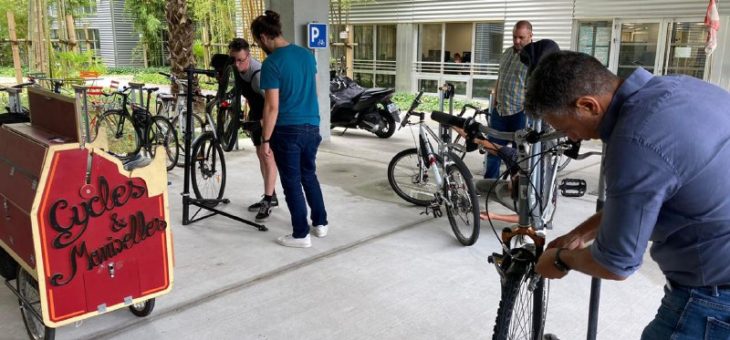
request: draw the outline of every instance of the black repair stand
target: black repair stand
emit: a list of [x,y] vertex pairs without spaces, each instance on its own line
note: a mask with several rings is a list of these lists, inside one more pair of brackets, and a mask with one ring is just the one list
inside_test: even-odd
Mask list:
[[[192,114],[186,114],[184,141],[185,158],[184,173],[184,189],[182,194],[183,200],[183,225],[187,225],[191,223],[199,221],[212,216],[219,215],[247,224],[256,228],[260,231],[266,231],[268,230],[264,225],[256,223],[250,221],[214,208],[213,207],[220,203],[228,204],[231,201],[227,199],[195,199],[190,197],[190,184],[191,166],[194,166],[191,161],[192,128]],[[186,108],[188,113],[193,113],[193,87],[195,74],[202,74],[211,76],[215,76],[214,71],[197,69],[190,67],[186,69],[187,75]],[[210,213],[201,217],[195,218],[202,208],[210,212]],[[190,216],[190,206],[192,205],[199,208],[192,218]]]
[[[595,340],[597,336],[598,319],[600,298],[601,283],[601,279],[593,277],[591,283],[591,288],[589,310],[588,323],[587,340]],[[604,205],[606,196],[605,189],[604,164],[604,158],[606,151],[606,146],[604,143],[601,158],[601,162],[598,187],[598,198],[596,204],[596,212],[601,211]]]

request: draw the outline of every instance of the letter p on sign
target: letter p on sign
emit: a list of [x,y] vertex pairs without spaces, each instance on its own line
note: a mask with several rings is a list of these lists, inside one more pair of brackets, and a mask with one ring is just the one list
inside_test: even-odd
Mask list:
[[307,30],[308,34],[308,47],[313,49],[317,49],[328,48],[328,41],[327,24],[321,23],[310,23]]

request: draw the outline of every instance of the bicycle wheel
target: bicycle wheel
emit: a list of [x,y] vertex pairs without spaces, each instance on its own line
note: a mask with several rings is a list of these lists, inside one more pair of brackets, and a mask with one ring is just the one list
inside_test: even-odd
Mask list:
[[479,203],[478,198],[471,174],[464,162],[459,157],[453,153],[449,153],[449,158],[453,163],[446,166],[447,179],[444,184],[443,191],[447,215],[452,229],[458,241],[463,245],[468,246],[472,245],[477,241],[480,231],[480,226]]
[[192,187],[197,199],[222,199],[225,188],[226,180],[226,170],[223,150],[218,142],[214,138],[213,133],[209,132],[202,136],[196,141],[192,150],[191,168],[192,178]]
[[238,131],[240,124],[240,119],[236,113],[235,107],[226,107],[228,108],[219,107],[217,114],[217,122],[219,137],[221,141],[221,145],[226,152],[233,150],[238,138]]
[[502,281],[501,298],[494,328],[493,340],[519,339],[542,340],[546,313],[547,297],[545,286],[545,280],[534,271],[536,257],[532,252],[524,248],[511,249],[511,255],[507,257],[500,265],[504,273]]
[[[40,299],[40,295],[38,289],[38,283],[31,275],[21,267],[18,271],[16,284],[19,295],[24,300],[40,315],[42,315]],[[55,337],[55,329],[45,326],[42,320],[37,317],[34,313],[27,309],[23,301],[19,299],[21,315],[28,334],[31,339],[53,340]]]
[[147,137],[147,142],[149,146],[149,150],[150,156],[155,157],[156,148],[159,144],[164,147],[166,154],[166,167],[167,171],[172,170],[177,164],[179,156],[180,150],[174,128],[168,120],[162,116],[152,116],[152,123],[148,126]]
[[[387,175],[389,183],[397,195],[408,202],[421,206],[427,206],[432,203],[439,188],[435,180],[431,175],[428,170],[425,163],[418,153],[417,148],[410,148],[400,152],[393,157],[388,166]],[[442,169],[440,159],[437,166]]]
[[97,139],[103,128],[107,143],[107,152],[123,160],[129,159],[138,153],[141,147],[141,142],[135,126],[130,116],[126,115],[120,110],[111,110],[106,112],[98,119],[95,130],[95,137]]
[[[184,166],[185,158],[184,142],[186,127],[185,128],[186,120],[186,111],[183,111],[172,120],[171,124],[175,129],[177,137],[178,144],[180,149],[179,156],[177,164],[180,166]],[[204,124],[202,119],[199,115],[195,114],[192,117],[193,128],[191,131],[191,145],[204,131]]]

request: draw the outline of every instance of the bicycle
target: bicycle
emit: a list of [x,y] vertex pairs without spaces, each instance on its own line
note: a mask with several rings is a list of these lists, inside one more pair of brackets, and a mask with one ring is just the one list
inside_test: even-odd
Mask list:
[[229,63],[225,68],[219,80],[219,84],[216,98],[219,104],[214,106],[217,110],[216,119],[217,133],[220,139],[222,147],[226,152],[233,150],[237,143],[238,139],[238,130],[242,125],[241,96],[236,86],[236,72],[235,65]]
[[[446,138],[441,137],[425,123],[425,113],[416,111],[423,93],[421,90],[414,100],[400,125],[400,129],[407,125],[418,125],[417,147],[404,150],[395,155],[389,163],[387,176],[389,183],[397,195],[409,202],[426,208],[425,214],[432,212],[435,218],[442,216],[441,206],[445,206],[450,225],[458,241],[465,246],[473,245],[479,237],[480,225],[478,198],[471,173],[457,152],[466,152],[462,145],[445,142]],[[410,122],[411,115],[420,119],[415,123]],[[433,142],[438,147],[434,149]]]
[[[456,118],[446,114],[434,112],[431,117],[440,123],[459,127],[469,132],[470,137],[485,139],[489,136],[514,142],[517,146],[517,158],[514,163],[517,168],[517,197],[515,208],[519,217],[518,224],[503,229],[501,235],[498,235],[490,219],[489,222],[502,247],[502,253],[493,253],[488,259],[495,267],[501,278],[501,296],[494,327],[493,339],[543,339],[549,286],[541,276],[535,272],[535,266],[545,247],[546,231],[552,228],[552,221],[557,201],[557,173],[561,164],[561,156],[571,150],[562,133],[554,131],[540,121],[532,121],[526,128],[513,133],[509,132],[500,132],[469,119]],[[581,159],[599,153],[589,152],[579,156],[576,151],[575,158]],[[585,192],[585,188],[573,188],[564,184],[561,189],[574,189]]]
[[[157,73],[162,75],[178,86],[178,92],[177,96],[166,93],[158,93],[156,100],[156,115],[165,117],[170,121],[176,132],[178,145],[183,145],[186,126],[185,126],[187,111],[186,103],[187,91],[187,80],[179,78],[173,75],[162,72]],[[192,136],[193,141],[203,133],[204,122],[198,113],[194,112],[192,116],[193,120]],[[180,154],[177,165],[184,166],[185,152],[181,146]]]
[[[96,138],[103,129],[108,144],[107,151],[128,164],[143,149],[153,158],[156,151],[156,145],[164,146],[167,158],[166,167],[168,171],[174,168],[177,163],[180,151],[175,130],[170,122],[164,117],[151,115],[148,109],[151,93],[158,90],[158,88],[143,88],[147,93],[147,108],[133,103],[128,105],[129,91],[126,87],[107,96],[118,95],[122,97],[121,109],[115,109],[104,112],[97,121],[94,129]],[[129,112],[128,106],[132,105],[132,113]]]
[[217,107],[221,106],[226,103],[224,100],[220,106],[214,96],[207,96],[206,113],[204,126],[206,127],[201,135],[193,141],[191,148],[191,174],[193,191],[197,199],[208,200],[211,202],[217,202],[223,198],[226,181],[226,167],[223,153],[224,151],[216,126],[213,122],[212,111]]

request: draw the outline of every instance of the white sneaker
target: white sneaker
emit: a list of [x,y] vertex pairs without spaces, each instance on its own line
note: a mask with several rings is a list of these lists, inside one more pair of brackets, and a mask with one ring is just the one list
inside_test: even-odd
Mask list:
[[292,247],[302,248],[306,248],[311,247],[311,239],[309,235],[303,238],[294,238],[291,234],[282,236],[277,239],[277,243],[283,246]]
[[323,225],[321,226],[313,226],[310,231],[314,236],[321,238],[325,237],[328,233],[328,227],[327,225]]

